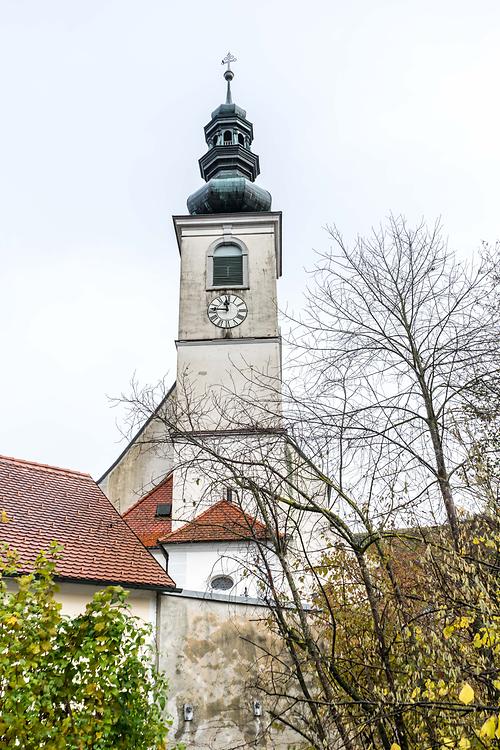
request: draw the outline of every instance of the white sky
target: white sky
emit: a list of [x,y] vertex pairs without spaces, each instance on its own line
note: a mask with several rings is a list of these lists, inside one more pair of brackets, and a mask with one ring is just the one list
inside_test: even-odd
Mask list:
[[261,156],[260,183],[273,193],[273,208],[284,212],[284,276],[280,284],[280,302],[298,308],[314,249],[329,246],[323,225],[336,223],[347,236],[366,232],[392,211],[414,219],[441,216],[451,244],[462,253],[472,253],[482,240],[498,239],[500,216],[500,3],[496,0],[359,0],[222,2],[143,0],[0,0],[0,315],[2,338],[0,377],[0,453],[85,470],[98,477],[124,447],[106,396],[126,391],[134,370],[141,382],[153,382],[168,372],[174,379],[179,265],[171,214],[186,213],[186,196],[202,184],[196,160],[204,153],[203,127],[225,94],[220,60],[229,47],[238,58],[232,93],[255,126],[254,151]]

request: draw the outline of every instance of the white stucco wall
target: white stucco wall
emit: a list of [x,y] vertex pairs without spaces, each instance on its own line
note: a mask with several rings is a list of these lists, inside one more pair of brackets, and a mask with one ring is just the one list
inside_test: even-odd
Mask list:
[[[189,412],[189,426],[195,429],[207,430],[238,429],[256,426],[263,427],[275,426],[279,423],[281,414],[280,380],[281,376],[280,355],[280,343],[277,338],[268,341],[251,339],[245,340],[229,339],[221,342],[201,343],[179,343],[177,352],[179,393],[179,414]],[[183,421],[187,427],[188,421]]]
[[175,580],[177,587],[200,592],[213,591],[210,582],[217,575],[227,575],[231,577],[236,585],[230,590],[221,593],[256,598],[260,595],[257,579],[249,572],[255,568],[253,561],[257,553],[252,543],[228,542],[198,542],[189,544],[176,544],[164,545],[169,554],[168,569],[169,575]]
[[[90,584],[58,581],[55,599],[62,604],[61,613],[71,618],[82,614],[95,593],[103,590],[106,586]],[[126,589],[128,593],[128,602],[130,614],[139,618],[144,622],[156,627],[156,612],[157,596],[156,591],[144,589]],[[17,584],[15,578],[8,581],[8,590],[15,590]]]
[[[86,606],[96,592],[103,590],[106,587],[86,584],[63,582],[58,583],[58,591],[55,598],[62,604],[62,614],[73,617],[84,612]],[[130,614],[150,624],[154,627],[156,622],[156,592],[143,589],[127,589],[128,593],[127,601],[130,609]]]
[[[242,496],[234,479],[233,469],[237,471],[238,461],[242,461],[242,474],[254,477],[258,486],[275,487],[277,481],[273,474],[272,467],[280,468],[286,475],[287,469],[284,439],[281,434],[221,434],[198,437],[196,444],[177,441],[175,445],[176,455],[176,468],[173,481],[173,505],[172,528],[176,529],[199,514],[211,505],[224,498],[224,489],[229,486],[239,493],[237,505],[253,516],[257,512],[251,493]],[[222,461],[214,460],[218,456],[222,457]],[[256,462],[254,466],[250,465],[252,460]],[[228,465],[224,465],[227,456]]]

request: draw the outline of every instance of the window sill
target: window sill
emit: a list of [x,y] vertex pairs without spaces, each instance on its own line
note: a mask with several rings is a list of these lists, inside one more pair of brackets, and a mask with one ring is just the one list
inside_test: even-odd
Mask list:
[[217,286],[207,286],[205,291],[214,291],[237,290],[249,290],[250,286],[243,284],[245,285],[239,285]]

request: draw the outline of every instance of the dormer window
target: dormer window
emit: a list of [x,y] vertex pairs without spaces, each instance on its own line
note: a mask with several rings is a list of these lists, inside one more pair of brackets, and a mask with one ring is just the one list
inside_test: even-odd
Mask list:
[[156,518],[170,518],[172,514],[172,503],[158,503],[156,510]]

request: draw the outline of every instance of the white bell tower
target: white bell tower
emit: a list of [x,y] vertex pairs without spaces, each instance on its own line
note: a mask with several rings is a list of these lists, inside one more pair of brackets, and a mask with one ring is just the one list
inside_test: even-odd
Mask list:
[[204,131],[209,151],[199,160],[201,175],[207,183],[188,198],[189,216],[177,216],[173,218],[181,260],[179,325],[177,345],[177,397],[180,425],[188,426],[183,417],[189,413],[190,430],[225,431],[276,427],[280,413],[281,347],[277,311],[277,279],[281,274],[281,212],[271,212],[271,195],[254,182],[259,172],[259,158],[251,150],[253,127],[244,110],[232,102],[230,85],[234,74],[229,65],[235,59],[229,55],[223,62],[228,65],[224,75],[227,82],[227,101],[216,109]]
[[[237,429],[254,424],[264,427],[272,424],[272,410],[279,408],[276,398],[281,377],[281,343],[278,326],[276,281],[281,269],[281,213],[261,212],[174,217],[174,221],[181,258],[179,326],[177,345],[177,388],[179,407],[183,409],[183,399],[187,399],[184,407],[199,417],[198,429]],[[217,408],[224,403],[224,414]],[[245,413],[245,404],[249,404],[249,411]]]

